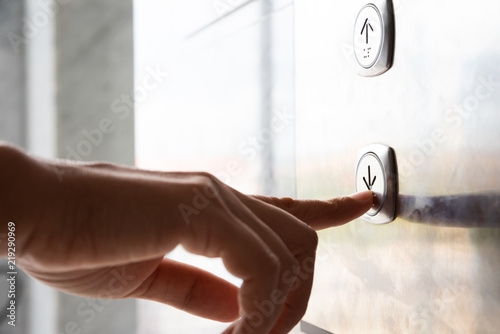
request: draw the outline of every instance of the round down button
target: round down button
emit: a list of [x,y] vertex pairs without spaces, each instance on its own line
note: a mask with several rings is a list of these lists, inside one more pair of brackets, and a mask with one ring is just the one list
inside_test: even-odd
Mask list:
[[396,207],[398,192],[398,179],[395,152],[391,147],[381,144],[373,144],[365,147],[358,152],[355,171],[356,172],[355,181],[356,191],[372,190],[375,196],[373,206],[361,219],[374,224],[385,224],[393,221],[396,216]]
[[385,181],[386,179],[383,167],[378,157],[371,152],[364,155],[359,161],[356,173],[356,191],[372,190],[375,193],[374,206],[366,213],[371,216],[375,216],[379,212],[383,205],[386,194],[386,186]]

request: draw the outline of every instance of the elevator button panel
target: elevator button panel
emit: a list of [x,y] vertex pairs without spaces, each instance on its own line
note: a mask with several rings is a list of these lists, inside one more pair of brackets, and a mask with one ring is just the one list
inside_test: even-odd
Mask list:
[[358,67],[358,74],[364,76],[377,76],[387,71],[392,65],[394,49],[394,40],[395,36],[394,29],[394,22],[392,0],[378,0],[365,4],[360,10],[355,20],[353,41],[354,45],[354,52]]
[[358,152],[356,166],[356,191],[372,190],[374,194],[374,205],[362,218],[366,221],[376,224],[381,224],[388,223],[394,220],[396,215],[396,202],[398,191],[398,182],[397,169],[394,150],[390,147],[380,144],[374,144],[366,147]]

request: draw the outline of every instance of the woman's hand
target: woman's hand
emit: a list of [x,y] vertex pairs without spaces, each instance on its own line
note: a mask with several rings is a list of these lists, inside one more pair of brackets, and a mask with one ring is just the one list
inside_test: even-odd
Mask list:
[[[89,164],[35,159],[15,150],[7,153],[0,149],[0,158],[12,162],[3,166],[11,176],[0,178],[1,186],[10,192],[0,213],[2,221],[15,221],[18,234],[17,245],[18,263],[28,274],[57,289],[82,296],[111,299],[132,297],[152,300],[176,307],[196,315],[222,321],[234,321],[226,333],[286,333],[300,320],[306,309],[312,284],[317,243],[317,229],[341,225],[361,215],[372,206],[372,192],[361,193],[351,197],[340,197],[328,201],[291,199],[244,195],[224,184],[210,174],[153,172],[107,164]],[[239,288],[201,269],[163,258],[178,244],[193,253],[209,257],[221,257],[228,272],[244,280]]]

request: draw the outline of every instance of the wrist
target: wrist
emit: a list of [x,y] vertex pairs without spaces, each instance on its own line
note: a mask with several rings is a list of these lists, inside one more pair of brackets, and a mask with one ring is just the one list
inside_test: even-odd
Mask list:
[[15,234],[14,218],[19,216],[19,205],[16,205],[15,201],[20,195],[16,189],[16,180],[20,178],[19,170],[22,170],[23,159],[24,153],[19,149],[13,146],[1,141],[0,146],[0,257],[8,257],[9,239],[10,237],[12,243],[13,234]]
[[40,173],[40,163],[28,155],[19,148],[9,144],[0,142],[0,257],[8,257],[8,249],[11,248],[12,238],[15,238],[17,257],[22,253],[22,246],[32,233],[35,227],[35,218],[39,213],[39,194],[44,190],[39,187]]

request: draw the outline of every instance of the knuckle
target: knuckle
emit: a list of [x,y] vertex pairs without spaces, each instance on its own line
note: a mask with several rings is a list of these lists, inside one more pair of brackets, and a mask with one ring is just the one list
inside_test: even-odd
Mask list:
[[313,229],[308,226],[306,226],[304,230],[300,234],[300,238],[297,242],[294,248],[293,252],[296,258],[300,258],[306,255],[316,252],[319,242],[319,238],[317,233]]
[[283,269],[285,269],[286,268],[288,270],[295,268],[299,266],[299,262],[297,258],[290,253],[283,262],[284,262]]
[[307,227],[306,231],[308,232],[304,233],[306,243],[312,247],[316,248],[318,244],[319,240],[318,234],[312,228],[308,227]]
[[305,314],[307,310],[307,303],[288,303],[288,301],[285,305],[286,312],[290,315],[290,319],[291,318],[301,319]]
[[284,269],[281,275],[281,283],[287,285],[293,285],[293,284],[298,276],[298,274],[300,270],[300,263],[299,261],[294,259],[294,261],[291,261],[288,267],[287,267],[285,271]]
[[200,172],[195,172],[195,175],[200,177],[201,178],[211,179],[212,175],[212,174],[209,173],[204,171],[198,171]]
[[120,170],[120,167],[117,165],[112,164],[107,162],[90,162],[92,163],[83,164],[86,166],[91,167],[96,169],[109,170]]
[[289,197],[285,197],[283,198],[271,198],[275,205],[290,213],[297,213],[300,209],[298,202],[293,199]]
[[182,310],[187,310],[191,309],[191,306],[196,297],[199,293],[199,289],[202,284],[201,283],[201,276],[199,273],[193,280],[191,283],[190,287],[189,287],[184,295],[184,298],[182,304],[180,308]]
[[269,252],[265,257],[262,262],[263,263],[259,264],[259,269],[267,275],[274,277],[278,276],[281,270],[282,266],[282,262],[278,256],[276,254]]
[[221,184],[221,182],[213,175],[209,173],[205,172],[200,172],[196,174],[197,180],[196,184],[199,189],[200,190],[206,193],[214,194],[218,194]]
[[307,226],[305,226],[305,227],[301,234],[302,243],[302,247],[306,249],[307,250],[312,249],[316,249],[317,246],[319,241],[318,234],[311,227]]
[[207,172],[197,172],[195,175],[199,178],[200,182],[200,184],[212,184],[217,182],[217,178],[213,175]]
[[330,205],[331,209],[331,211],[336,211],[340,208],[347,202],[348,198],[349,197],[344,196],[341,196],[337,197],[328,201]]
[[353,200],[347,196],[341,196],[337,198],[334,204],[335,204],[335,209],[339,210],[345,206],[350,204]]

